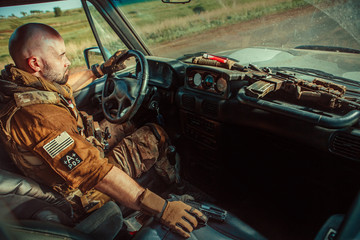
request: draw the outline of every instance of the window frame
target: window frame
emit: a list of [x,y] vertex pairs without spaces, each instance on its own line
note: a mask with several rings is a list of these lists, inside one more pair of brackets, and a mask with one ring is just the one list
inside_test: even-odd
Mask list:
[[152,55],[145,43],[136,32],[119,8],[115,5],[113,0],[108,1],[92,0],[81,0],[82,5],[94,36],[101,52],[104,60],[107,60],[109,56],[106,55],[105,49],[101,41],[92,18],[90,11],[87,5],[87,2],[91,3],[109,25],[114,31],[119,38],[125,45],[129,49],[137,50],[141,51],[145,55]]

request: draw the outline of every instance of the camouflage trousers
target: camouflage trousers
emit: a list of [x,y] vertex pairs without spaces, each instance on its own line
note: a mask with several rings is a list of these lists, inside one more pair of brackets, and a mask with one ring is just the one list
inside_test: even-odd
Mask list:
[[106,155],[108,161],[121,169],[131,177],[136,178],[140,177],[143,173],[147,172],[152,167],[154,167],[156,171],[166,182],[171,183],[175,181],[175,170],[174,166],[170,164],[166,154],[169,144],[169,140],[165,131],[159,126],[155,124],[149,124],[137,129],[130,123],[118,124],[113,124],[107,121],[102,121],[99,126],[103,129],[108,127],[112,137],[108,140],[110,148],[110,150]]

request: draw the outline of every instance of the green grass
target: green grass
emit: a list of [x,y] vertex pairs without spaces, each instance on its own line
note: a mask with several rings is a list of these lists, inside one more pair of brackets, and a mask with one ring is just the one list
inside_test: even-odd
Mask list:
[[[149,2],[145,4],[135,4],[127,9],[125,7],[125,12],[135,15],[132,21],[133,25],[137,26],[144,39],[148,40],[147,44],[151,45],[155,45],[162,42],[174,40],[180,37],[188,35],[202,32],[219,27],[247,21],[265,16],[271,14],[283,12],[287,10],[302,7],[309,4],[302,0],[295,0],[291,1],[287,0],[241,0],[237,1],[231,0],[197,0],[185,5],[178,7],[181,11],[171,11],[169,5],[161,5],[154,2]],[[204,11],[196,15],[192,9],[200,6]],[[159,24],[149,24],[149,22],[155,22]]]
[[[126,5],[121,8],[128,17],[139,33],[149,46],[155,46],[161,43],[171,41],[181,37],[240,22],[243,22],[262,17],[270,14],[279,13],[290,9],[302,7],[308,4],[305,0],[194,0],[187,4],[162,4],[160,0],[151,1]],[[75,9],[73,10],[63,11],[63,15],[59,17],[54,17],[54,13],[52,12],[28,16],[20,18],[10,18],[0,19],[0,63],[1,67],[6,64],[12,62],[8,54],[8,40],[12,32],[19,26],[28,22],[37,22],[47,24],[55,28],[63,37],[67,46],[67,54],[72,63],[72,67],[77,67],[85,65],[82,54],[83,49],[87,47],[96,46],[96,42],[88,25],[86,17],[82,9]],[[197,8],[199,14],[193,14]]]
[[[8,53],[8,40],[12,33],[17,27],[29,22],[35,22],[47,24],[53,27],[61,34],[64,39],[66,46],[71,46],[67,50],[67,54],[72,63],[72,67],[84,66],[85,64],[82,53],[83,49],[87,47],[96,46],[96,42],[88,25],[88,23],[82,9],[64,11],[62,16],[58,17],[54,17],[54,13],[52,12],[28,16],[20,18],[12,18],[0,19],[0,67],[4,66],[12,61]],[[83,44],[85,41],[86,45]]]

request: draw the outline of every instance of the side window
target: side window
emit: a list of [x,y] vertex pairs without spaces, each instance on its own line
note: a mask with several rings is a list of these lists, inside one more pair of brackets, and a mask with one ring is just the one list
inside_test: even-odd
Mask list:
[[0,7],[0,67],[2,68],[6,65],[13,62],[9,54],[8,47],[8,42],[11,35],[17,27],[27,23],[44,23],[56,29],[65,41],[66,49],[66,54],[71,63],[70,69],[75,72],[86,68],[83,53],[84,49],[89,47],[98,46],[95,40],[80,1],[78,0],[65,0],[63,1],[36,4],[31,1],[23,1],[23,2],[32,4],[20,5],[14,4],[14,6],[4,7]]
[[110,26],[97,10],[90,2],[86,2],[89,9],[91,17],[94,23],[96,31],[99,37],[100,41],[102,45],[106,50],[105,56],[108,58],[118,50],[121,49],[128,49]]

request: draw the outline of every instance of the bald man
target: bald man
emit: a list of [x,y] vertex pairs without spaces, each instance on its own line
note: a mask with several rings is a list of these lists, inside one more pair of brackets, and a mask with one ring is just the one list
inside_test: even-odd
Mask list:
[[156,216],[161,222],[184,237],[190,237],[189,233],[198,225],[198,221],[206,221],[206,217],[199,211],[180,201],[169,202],[149,190],[140,186],[133,178],[140,176],[154,166],[158,173],[165,177],[170,178],[173,170],[166,157],[166,149],[168,145],[166,133],[158,125],[145,126],[130,134],[123,133],[124,138],[113,146],[110,152],[104,153],[102,140],[90,135],[83,120],[84,116],[89,120],[89,116],[77,110],[72,93],[72,87],[77,87],[98,77],[124,68],[122,60],[127,51],[118,51],[111,58],[101,65],[94,65],[92,69],[69,75],[70,62],[66,56],[66,50],[64,41],[58,32],[49,26],[37,23],[30,23],[16,28],[9,41],[9,52],[15,64],[6,66],[2,73],[1,90],[0,90],[3,106],[1,114],[1,138],[14,162],[25,175],[54,188],[66,197],[76,208],[87,207],[77,205],[74,196],[78,196],[83,204],[90,199],[97,200],[102,193],[121,204],[152,216]]

